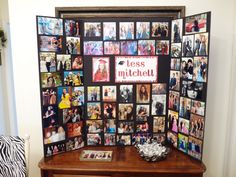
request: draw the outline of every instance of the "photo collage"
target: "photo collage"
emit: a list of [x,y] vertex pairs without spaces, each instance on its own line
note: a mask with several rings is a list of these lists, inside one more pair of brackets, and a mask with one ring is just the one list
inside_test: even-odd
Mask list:
[[177,19],[172,21],[171,42],[171,59],[169,87],[168,114],[168,126],[167,139],[174,147],[198,160],[202,160],[202,153],[204,133],[206,108],[207,72],[208,74],[209,52],[210,12],[187,17],[183,19]]

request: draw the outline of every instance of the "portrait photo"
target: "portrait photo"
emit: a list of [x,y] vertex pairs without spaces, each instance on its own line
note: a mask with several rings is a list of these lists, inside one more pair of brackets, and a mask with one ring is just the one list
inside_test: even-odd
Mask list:
[[194,42],[194,35],[189,35],[187,36],[183,36],[182,51],[182,56],[185,57],[190,57],[194,55],[194,51],[193,53],[194,47],[193,48]]
[[195,38],[194,41],[195,39],[194,48],[194,55],[197,56],[203,56],[208,55],[208,33],[201,33],[199,34],[195,34]]
[[118,96],[119,102],[126,103],[132,102],[133,100],[133,85],[120,85],[119,88],[119,94]]
[[154,116],[156,117],[153,117],[153,133],[164,133],[165,131],[165,117],[158,116]]
[[169,88],[169,89],[177,91],[181,90],[180,89],[180,73],[179,71],[175,71],[171,70],[170,73]]
[[59,53],[62,52],[62,37],[58,36],[57,37],[51,36],[39,36],[39,50],[43,52],[47,51],[51,52],[55,52]]
[[64,71],[64,85],[67,86],[78,86],[83,85],[83,71]]
[[150,35],[150,22],[136,22],[136,39],[149,39]]
[[81,48],[80,41],[80,37],[66,37],[66,53],[69,54],[80,54],[81,52],[80,46]]
[[93,102],[91,103],[87,103],[87,115],[88,119],[101,119],[101,103],[99,102]]
[[178,133],[178,112],[177,112],[170,110],[169,109],[168,114],[169,126],[168,124],[169,130],[170,130],[174,132]]
[[117,97],[116,94],[117,96],[117,91],[116,86],[102,86],[102,91],[103,101],[112,102],[116,102]]
[[179,150],[184,152],[185,153],[189,152],[188,151],[188,136],[186,136],[182,134],[179,133],[178,136],[178,148]]
[[205,112],[205,102],[197,101],[196,100],[192,100],[192,104],[191,111],[192,113],[197,114],[203,116],[204,116]]
[[84,43],[84,55],[103,55],[103,42],[101,41],[86,41],[82,42]]
[[194,66],[193,75],[193,81],[202,82],[206,82],[207,80],[207,69],[208,61],[207,57],[194,57],[194,63],[193,68]]
[[107,55],[119,55],[120,53],[120,42],[111,42],[105,41],[104,44],[104,54]]
[[116,22],[103,22],[103,40],[116,40]]
[[76,55],[72,55],[72,70],[78,70],[83,69],[83,57],[81,56]]
[[152,95],[152,115],[165,115],[166,113],[166,95]]
[[116,125],[118,125],[118,134],[129,133],[133,133],[134,131],[134,122],[127,122],[121,121],[123,122],[120,122]]
[[169,31],[169,23],[167,22],[152,22],[152,37],[163,38],[168,37],[169,33],[168,35]]
[[155,55],[155,40],[139,40],[138,43],[138,55]]
[[179,117],[179,121],[178,128],[179,132],[185,134],[185,135],[189,135],[189,120]]
[[201,32],[206,32],[207,28],[207,14],[205,13],[203,14],[187,17],[186,19],[185,26],[185,30],[186,34],[191,34]]
[[169,99],[168,108],[174,111],[177,111],[178,113],[179,109],[179,92],[173,91],[169,91]]
[[58,96],[57,94],[58,98],[57,96],[58,103],[58,107],[59,109],[63,109],[70,108],[71,107],[72,91],[72,87],[58,87]]
[[181,61],[181,78],[183,79],[187,79],[192,80],[193,76],[193,58],[182,58]]
[[100,37],[101,35],[101,23],[99,22],[85,22],[84,25],[84,37]]
[[120,42],[121,44],[121,55],[137,55],[137,41],[122,41]]
[[121,120],[133,120],[134,116],[134,112],[133,108],[134,110],[133,104],[119,104],[118,111],[118,119]]
[[151,90],[150,92],[151,87],[150,89],[150,84],[137,84],[136,87],[136,102],[139,103],[149,103],[150,101],[150,96]]
[[204,133],[204,128],[205,124],[204,121],[204,117],[197,115],[191,114],[190,123],[190,135],[195,137],[199,139],[203,139]]
[[59,72],[54,72],[50,73],[41,73],[41,83],[42,88],[53,87],[57,87],[62,85],[62,80],[61,76]]
[[152,95],[156,95],[165,94],[167,93],[166,88],[167,90],[166,86],[167,88],[166,83],[156,83],[158,84],[154,83],[156,84],[152,84]]
[[179,116],[182,117],[183,117],[189,120],[190,119],[191,109],[191,99],[183,97],[180,97],[180,101]]
[[61,71],[59,72],[66,70],[71,70],[71,55],[62,54],[58,54],[56,55],[57,61],[57,71]]
[[114,103],[105,103],[104,102],[103,107],[104,118],[109,119],[115,119],[116,117],[116,104]]
[[104,133],[116,133],[116,120],[114,119],[105,119],[104,124]]
[[56,64],[55,53],[51,52],[41,52],[39,53],[40,57],[40,72],[55,72],[56,70]]
[[171,31],[172,31],[171,38],[171,42],[174,43],[180,43],[182,42],[183,26],[183,19],[175,19],[177,20],[172,20],[172,24]]
[[79,37],[80,35],[80,29],[79,29],[80,27],[79,22],[74,20],[64,20],[65,24],[64,22],[64,25],[66,36]]
[[120,22],[119,25],[119,39],[122,40],[130,39],[134,39],[134,22]]
[[157,40],[156,43],[156,55],[169,55],[169,41],[167,40]]
[[88,95],[87,100],[90,101],[100,101],[101,98],[100,93],[100,86],[88,86],[87,89],[87,97]]
[[93,57],[92,60],[92,69],[93,82],[109,82],[110,80],[110,62],[109,57]]
[[136,121],[147,121],[149,116],[150,116],[150,112],[149,109],[150,111],[150,106],[148,105],[136,105]]

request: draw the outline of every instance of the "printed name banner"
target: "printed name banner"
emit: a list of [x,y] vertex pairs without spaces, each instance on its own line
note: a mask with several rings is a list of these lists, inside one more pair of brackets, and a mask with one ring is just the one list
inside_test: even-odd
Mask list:
[[132,82],[136,83],[145,82],[157,82],[157,78],[158,78],[157,74],[158,62],[158,57],[156,56],[119,56],[115,57],[115,82],[117,83]]

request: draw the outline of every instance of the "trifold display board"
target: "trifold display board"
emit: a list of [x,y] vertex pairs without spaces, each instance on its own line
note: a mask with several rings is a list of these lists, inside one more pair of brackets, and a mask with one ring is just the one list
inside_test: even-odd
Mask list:
[[64,19],[41,16],[37,16],[38,51],[39,65],[44,151],[45,157],[60,153],[77,149],[86,146],[122,146],[145,142],[149,138],[154,138],[163,143],[169,143],[185,153],[201,161],[206,109],[206,99],[209,45],[210,19],[210,12],[179,19],[161,18],[137,18],[133,17],[127,18],[98,18]]

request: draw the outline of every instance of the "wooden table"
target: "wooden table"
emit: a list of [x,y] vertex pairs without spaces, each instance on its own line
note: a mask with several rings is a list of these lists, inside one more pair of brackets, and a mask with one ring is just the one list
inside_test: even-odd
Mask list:
[[[202,163],[197,161],[174,149],[172,151],[168,156],[166,160],[158,162],[147,162],[142,159],[138,154],[134,147],[87,147],[80,150],[69,152],[52,157],[48,158],[43,158],[39,163],[39,167],[41,170],[41,177],[202,177],[204,172],[206,171],[206,166]],[[112,162],[102,162],[80,161],[80,156],[81,150],[113,150],[113,157]]]

